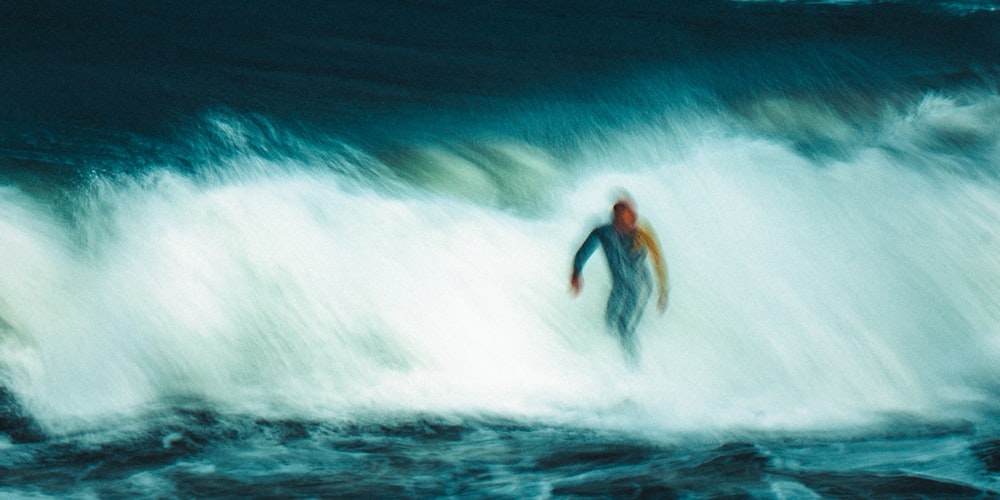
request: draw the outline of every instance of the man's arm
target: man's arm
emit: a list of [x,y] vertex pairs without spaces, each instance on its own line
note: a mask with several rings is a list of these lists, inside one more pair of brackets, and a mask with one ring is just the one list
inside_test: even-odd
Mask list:
[[582,288],[581,272],[583,267],[592,254],[595,252],[600,243],[598,233],[598,229],[594,229],[585,240],[574,256],[572,273],[570,283],[571,289],[574,294],[578,294]]
[[637,229],[636,236],[636,245],[647,248],[653,261],[653,265],[657,280],[659,292],[658,307],[661,312],[666,308],[669,291],[669,286],[666,261],[663,258],[661,249],[655,233],[647,224],[643,224]]

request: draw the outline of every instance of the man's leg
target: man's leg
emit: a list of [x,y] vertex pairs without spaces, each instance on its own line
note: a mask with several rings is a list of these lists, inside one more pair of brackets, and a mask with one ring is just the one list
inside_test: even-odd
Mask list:
[[627,332],[627,336],[631,339],[634,335],[645,309],[651,295],[652,289],[651,285],[648,281],[642,280],[638,280],[632,288],[623,303],[622,311],[623,331]]
[[637,364],[638,356],[637,348],[635,344],[634,334],[637,323],[634,317],[639,304],[636,290],[632,287],[613,287],[608,303],[606,320],[609,326],[618,336],[626,361],[630,364]]
[[623,297],[622,304],[619,330],[622,346],[626,357],[626,361],[632,364],[637,364],[639,359],[638,344],[635,334],[652,290],[650,283],[646,280],[637,280]]

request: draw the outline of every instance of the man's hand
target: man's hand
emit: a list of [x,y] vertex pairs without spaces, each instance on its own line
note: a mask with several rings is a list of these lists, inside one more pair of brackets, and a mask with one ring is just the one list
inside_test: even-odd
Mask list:
[[571,293],[575,296],[579,294],[582,288],[583,283],[581,278],[579,274],[574,272],[571,277],[570,283],[570,287]]
[[668,290],[663,290],[659,295],[657,303],[657,307],[659,314],[663,314],[668,306],[668,297],[669,293]]

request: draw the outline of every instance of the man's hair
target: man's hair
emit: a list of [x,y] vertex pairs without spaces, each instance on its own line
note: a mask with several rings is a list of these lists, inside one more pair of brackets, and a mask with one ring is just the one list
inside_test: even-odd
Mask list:
[[631,199],[625,198],[620,198],[613,206],[613,213],[617,214],[618,213],[626,209],[636,212],[634,204]]

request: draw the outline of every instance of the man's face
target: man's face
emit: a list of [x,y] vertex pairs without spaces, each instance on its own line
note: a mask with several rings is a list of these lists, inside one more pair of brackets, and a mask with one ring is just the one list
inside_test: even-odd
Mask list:
[[637,214],[633,208],[626,206],[620,206],[615,208],[613,224],[617,231],[623,234],[631,234],[636,230],[637,224]]

